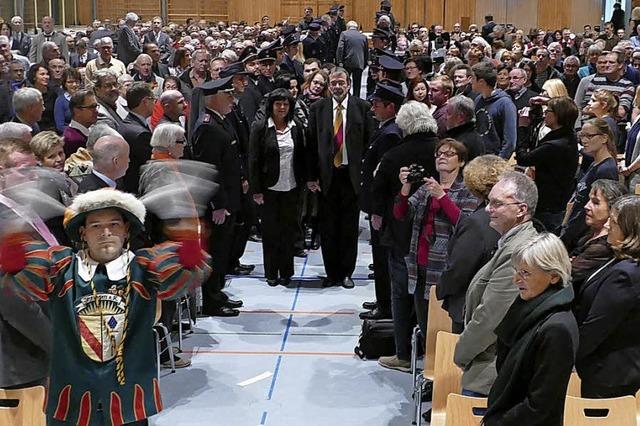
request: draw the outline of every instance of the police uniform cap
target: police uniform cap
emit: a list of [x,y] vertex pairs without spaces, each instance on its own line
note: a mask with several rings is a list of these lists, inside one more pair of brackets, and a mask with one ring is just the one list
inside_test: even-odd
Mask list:
[[271,60],[275,61],[277,58],[277,54],[275,50],[270,50],[267,48],[265,48],[260,50],[257,56],[257,61],[267,61]]
[[232,82],[233,75],[231,75],[226,77],[213,80],[206,82],[199,87],[202,92],[204,96],[208,96],[223,92],[228,92],[233,91]]
[[373,38],[388,39],[386,40],[390,39],[390,36],[388,32],[384,30],[379,28],[375,28],[373,32],[371,37]]
[[286,47],[293,45],[297,45],[300,41],[300,37],[296,34],[291,34],[287,36],[283,40],[282,44],[285,48]]
[[398,84],[395,84],[389,80],[384,80],[376,84],[375,92],[370,96],[369,101],[378,100],[382,100],[392,102],[397,104],[401,104],[404,100],[404,96],[401,89]]
[[283,26],[282,35],[285,39],[286,38],[292,34],[296,33],[296,27],[293,25],[289,25],[291,24]]
[[230,76],[241,75],[249,75],[250,73],[245,70],[244,66],[241,62],[237,62],[228,65],[220,71],[219,76],[223,78]]
[[242,52],[242,53],[239,58],[238,61],[244,63],[255,60],[257,57],[258,51],[256,47],[254,46],[247,46]]
[[327,14],[330,15],[337,15],[338,13],[338,9],[334,7],[330,8]]
[[315,21],[314,21],[310,24],[309,25],[309,30],[312,31],[320,31],[321,27],[321,25],[319,22]]
[[382,55],[381,57],[380,55],[378,62],[380,67],[381,67],[387,70],[402,70],[404,69],[404,65],[399,61],[398,60],[387,55]]

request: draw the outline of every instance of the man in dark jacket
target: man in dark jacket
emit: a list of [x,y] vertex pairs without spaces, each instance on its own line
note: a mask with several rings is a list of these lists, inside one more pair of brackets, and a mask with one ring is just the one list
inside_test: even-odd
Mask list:
[[[438,140],[436,136],[437,124],[426,105],[418,102],[409,102],[401,107],[396,118],[396,123],[404,135],[402,143],[386,152],[381,160],[373,181],[372,192],[372,215],[382,216],[382,222],[379,232],[381,236],[380,244],[387,247],[389,255],[389,273],[391,284],[391,305],[394,322],[394,336],[396,347],[396,355],[382,360],[385,367],[409,372],[411,352],[410,345],[412,325],[411,314],[414,297],[408,294],[408,273],[404,258],[408,254],[411,235],[411,225],[409,221],[398,221],[394,219],[393,212],[394,201],[402,186],[399,177],[400,168],[416,164],[425,168],[425,175],[436,176],[434,152]],[[417,184],[412,189],[412,194],[421,185]]]
[[284,50],[283,58],[280,64],[280,70],[290,74],[298,81],[298,85],[301,86],[304,81],[303,74],[303,66],[298,60],[294,59],[298,52],[299,36],[294,33],[286,37],[282,43]]
[[484,145],[481,137],[476,130],[475,121],[475,109],[474,102],[469,98],[463,95],[458,95],[450,98],[447,104],[446,117],[447,131],[444,137],[452,138],[464,144],[468,151],[468,161],[472,161],[475,157],[485,154]]
[[362,168],[362,184],[360,200],[361,210],[370,215],[370,222],[371,242],[375,279],[376,307],[369,312],[360,313],[360,319],[379,319],[391,317],[391,295],[387,248],[380,243],[380,230],[382,223],[382,216],[372,214],[372,187],[375,171],[378,166],[383,155],[389,150],[399,145],[402,140],[402,134],[395,122],[395,117],[404,99],[400,88],[387,81],[379,82],[372,97],[372,110],[379,123],[379,127],[373,134],[368,147],[365,152]]
[[133,28],[139,20],[138,15],[130,11],[125,17],[125,24],[121,29],[119,35],[119,42],[117,51],[118,59],[124,63],[126,67],[137,58],[140,53],[142,53],[142,46],[138,37],[133,30]]
[[346,26],[347,30],[341,33],[338,43],[336,57],[336,61],[339,66],[342,66],[350,72],[353,80],[352,91],[352,95],[360,97],[362,73],[368,62],[368,44],[367,37],[358,31],[358,24],[354,21],[349,21]]
[[517,138],[517,113],[515,105],[507,93],[499,89],[494,89],[497,78],[497,74],[492,65],[485,63],[478,63],[471,68],[474,74],[473,81],[473,90],[480,94],[476,99],[476,127],[484,142],[485,152],[495,154],[505,159],[510,158],[516,146]]
[[24,31],[24,23],[22,17],[18,16],[14,16],[11,20],[12,32],[12,37],[13,41],[12,45],[11,50],[17,51],[20,55],[24,56],[28,56],[31,46],[32,42],[31,36]]
[[147,84],[142,82],[132,83],[132,85],[127,92],[126,99],[130,111],[119,130],[129,145],[130,149],[130,165],[124,179],[124,190],[134,194],[138,194],[139,172],[139,168],[151,159],[151,153],[152,149],[150,143],[152,133],[147,123],[147,118],[151,116],[155,105],[155,101],[153,93]]
[[538,96],[538,94],[525,86],[527,79],[527,75],[525,70],[520,68],[514,68],[509,74],[510,83],[508,91],[512,98],[518,112],[521,112],[523,108],[530,106],[529,102],[531,98]]

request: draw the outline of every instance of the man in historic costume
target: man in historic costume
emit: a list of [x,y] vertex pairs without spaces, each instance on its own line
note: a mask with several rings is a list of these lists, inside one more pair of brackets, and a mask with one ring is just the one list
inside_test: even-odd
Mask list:
[[142,231],[146,210],[144,204],[132,195],[111,189],[100,189],[76,197],[65,213],[64,226],[70,238],[82,248],[78,251],[60,246],[51,247],[16,234],[5,236],[0,247],[0,267],[4,276],[2,283],[20,295],[36,301],[49,301],[55,337],[53,344],[47,410],[50,424],[97,425],[148,424],[146,419],[163,409],[156,374],[154,339],[152,329],[155,319],[157,300],[175,299],[185,293],[190,286],[197,285],[210,273],[205,252],[201,250],[195,233],[181,243],[170,241],[134,253],[128,250],[128,241]]

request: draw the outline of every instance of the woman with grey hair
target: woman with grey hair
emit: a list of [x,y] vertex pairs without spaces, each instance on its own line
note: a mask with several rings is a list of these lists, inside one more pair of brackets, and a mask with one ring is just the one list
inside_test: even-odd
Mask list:
[[488,399],[488,408],[483,420],[485,426],[523,424],[531,425],[562,426],[565,396],[578,345],[578,327],[570,306],[574,298],[571,282],[571,265],[567,251],[559,238],[549,233],[542,233],[515,250],[512,256],[514,271],[513,283],[519,288],[519,294],[495,332],[498,338],[496,367],[499,373],[491,388]]
[[151,160],[166,159],[179,159],[184,155],[185,131],[180,125],[168,123],[164,123],[157,126],[154,131],[150,141],[150,144],[152,148]]

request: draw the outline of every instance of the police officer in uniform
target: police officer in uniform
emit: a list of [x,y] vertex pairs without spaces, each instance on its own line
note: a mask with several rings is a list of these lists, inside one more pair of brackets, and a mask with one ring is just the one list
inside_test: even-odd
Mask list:
[[[259,51],[257,59],[259,63],[261,74],[257,80],[257,87],[260,92],[261,96],[263,96],[269,93],[275,89],[275,82],[274,75],[277,70],[277,59],[278,57],[277,48],[272,42],[272,44]],[[279,38],[278,43],[279,45]]]
[[[214,165],[218,169],[217,181],[219,187],[210,204],[210,208],[206,214],[211,223],[209,251],[212,257],[212,266],[214,270],[208,280],[203,283],[203,314],[211,316],[236,316],[240,314],[236,308],[242,306],[242,301],[232,301],[222,292],[229,263],[230,247],[233,241],[233,232],[237,214],[240,209],[242,189],[241,182],[242,175],[238,149],[238,142],[224,122],[224,117],[232,112],[235,101],[232,84],[233,75],[207,82],[195,90],[204,101],[204,108],[194,126],[191,146],[193,159]],[[199,108],[196,103],[192,108]]]
[[309,31],[308,35],[304,38],[303,43],[303,53],[305,58],[315,58],[323,61],[326,55],[325,52],[325,42],[323,37],[321,37],[321,24],[317,21],[313,21],[309,26]]
[[376,27],[373,32],[372,37],[373,48],[369,51],[369,67],[367,77],[367,97],[372,95],[377,82],[376,72],[377,74],[378,61],[379,57],[386,48],[389,42],[390,37],[389,33]]
[[288,73],[294,76],[298,82],[300,87],[304,81],[303,72],[303,65],[298,61],[294,59],[294,58],[298,51],[298,45],[300,41],[298,34],[294,33],[286,36],[282,43],[284,50],[283,60],[280,65],[280,71]]
[[395,122],[396,115],[404,100],[404,96],[398,83],[383,79],[377,86],[372,96],[368,99],[372,104],[372,110],[379,123],[378,129],[373,133],[368,147],[363,156],[361,194],[360,202],[362,211],[369,214],[370,220],[371,243],[373,258],[376,301],[377,301],[373,310],[359,314],[361,319],[374,319],[391,318],[391,289],[388,265],[388,253],[386,247],[380,244],[380,232],[382,224],[382,217],[372,214],[372,187],[375,171],[383,155],[389,150],[399,145],[402,141],[402,134]]

